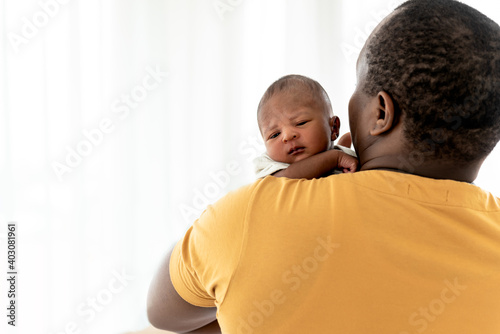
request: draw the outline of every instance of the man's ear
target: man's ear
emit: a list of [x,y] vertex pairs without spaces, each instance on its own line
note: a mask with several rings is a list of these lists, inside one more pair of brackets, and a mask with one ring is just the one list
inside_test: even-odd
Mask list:
[[331,140],[333,141],[337,139],[339,135],[340,125],[340,119],[336,116],[334,116],[330,118],[330,122],[331,136]]
[[396,124],[396,117],[395,112],[394,103],[391,96],[387,93],[381,90],[376,97],[377,103],[375,111],[377,118],[374,127],[370,131],[370,135],[375,136],[380,135],[391,130]]

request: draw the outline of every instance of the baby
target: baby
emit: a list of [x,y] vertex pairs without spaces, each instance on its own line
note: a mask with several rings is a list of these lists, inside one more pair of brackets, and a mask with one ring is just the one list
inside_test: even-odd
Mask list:
[[[266,153],[254,160],[256,173],[258,178],[264,177],[268,175],[279,177],[312,179],[328,175],[337,170],[344,172],[355,172],[358,164],[355,152],[349,148],[333,144],[339,135],[340,121],[338,117],[334,116],[329,98],[326,92],[318,82],[307,77],[299,75],[287,75],[274,82],[265,92],[259,104],[257,114],[259,128],[266,147]],[[350,147],[350,136],[339,139],[340,143]]]

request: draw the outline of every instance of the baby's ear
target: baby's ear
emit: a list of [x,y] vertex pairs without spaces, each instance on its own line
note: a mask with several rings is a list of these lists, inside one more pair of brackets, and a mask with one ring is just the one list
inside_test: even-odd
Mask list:
[[333,141],[337,139],[339,135],[340,127],[340,120],[337,116],[333,116],[332,118],[331,116],[329,123],[330,123],[331,133],[331,140]]

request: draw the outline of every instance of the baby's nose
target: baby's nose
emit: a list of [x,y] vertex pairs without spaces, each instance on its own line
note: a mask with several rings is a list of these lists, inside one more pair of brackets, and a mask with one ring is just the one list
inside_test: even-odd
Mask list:
[[298,133],[296,131],[290,130],[288,131],[284,131],[283,136],[283,142],[286,142],[291,140],[294,139],[298,138]]

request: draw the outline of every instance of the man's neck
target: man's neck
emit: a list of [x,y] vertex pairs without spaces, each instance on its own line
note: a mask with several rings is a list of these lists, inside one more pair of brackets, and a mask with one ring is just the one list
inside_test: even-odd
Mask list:
[[446,179],[472,183],[476,178],[482,162],[474,163],[464,166],[460,166],[450,163],[445,163],[441,161],[424,161],[415,159],[414,157],[400,154],[400,155],[389,155],[374,158],[363,161],[360,170],[387,170],[404,173],[412,174],[424,177],[436,179]]

